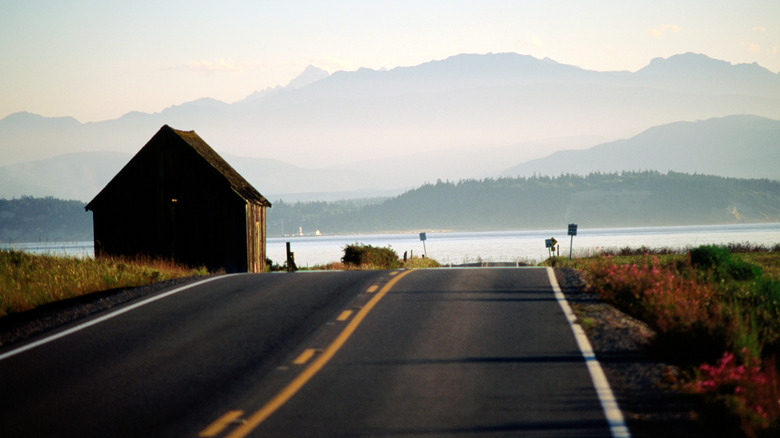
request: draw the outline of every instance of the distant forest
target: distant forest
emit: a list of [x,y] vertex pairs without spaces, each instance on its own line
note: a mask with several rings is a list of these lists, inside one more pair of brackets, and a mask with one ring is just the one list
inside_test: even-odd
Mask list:
[[[607,174],[595,173],[587,176],[563,175],[556,177],[502,178],[453,182],[443,181],[424,185],[395,197],[331,202],[286,203],[282,200],[275,201],[268,213],[267,231],[269,236],[298,233],[300,226],[305,234],[364,233],[403,231],[468,231],[534,229],[560,227],[568,223],[578,223],[581,227],[662,226],[762,222],[780,222],[780,182],[766,179],[740,179],[669,172],[624,172]],[[0,201],[0,242],[79,241],[92,239],[92,215],[84,210],[84,202],[44,198],[24,198]]]
[[763,179],[740,179],[701,175],[647,171],[550,177],[510,178],[437,182],[419,187],[396,197],[377,202],[361,205],[345,201],[335,203],[315,202],[289,204],[278,200],[269,212],[268,232],[270,236],[297,232],[300,226],[307,235],[318,230],[325,234],[336,233],[441,230],[503,230],[557,227],[572,222],[588,227],[661,226],[780,221],[780,182]]
[[43,198],[24,197],[10,200],[0,199],[0,243],[19,242],[58,241],[64,242],[87,241],[93,239],[92,219],[91,214],[84,210],[85,203],[78,201],[69,201],[57,199],[50,197]]

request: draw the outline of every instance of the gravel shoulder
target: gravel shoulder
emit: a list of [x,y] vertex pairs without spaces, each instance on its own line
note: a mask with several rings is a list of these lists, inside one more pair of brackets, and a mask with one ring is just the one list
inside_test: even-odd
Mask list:
[[585,292],[585,285],[578,272],[572,269],[556,269],[556,276],[563,292],[584,329],[610,384],[633,437],[711,437],[720,435],[696,420],[697,401],[691,396],[675,391],[674,386],[680,372],[677,368],[653,357],[650,347],[655,334],[653,330],[642,322],[624,314],[612,306],[602,301],[594,294]]

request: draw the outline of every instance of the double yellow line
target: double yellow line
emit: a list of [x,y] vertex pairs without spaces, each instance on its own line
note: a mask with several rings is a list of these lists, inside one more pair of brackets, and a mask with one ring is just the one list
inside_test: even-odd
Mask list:
[[[336,353],[352,335],[368,314],[399,280],[413,271],[392,271],[393,278],[379,290],[367,304],[360,309],[331,344],[293,380],[261,408],[246,419],[241,421],[241,425],[231,432],[226,438],[241,438],[245,437],[288,401],[333,358]],[[241,411],[230,411],[210,426],[202,431],[199,436],[215,436],[230,423],[236,421],[242,413]],[[316,350],[306,350],[303,354],[309,356],[300,363],[306,363],[314,354]],[[369,293],[375,292],[377,287],[373,286],[369,289]]]

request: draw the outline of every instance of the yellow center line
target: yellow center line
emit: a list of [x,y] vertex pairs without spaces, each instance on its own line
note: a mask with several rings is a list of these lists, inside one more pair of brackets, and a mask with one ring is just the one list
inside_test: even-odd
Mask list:
[[313,349],[310,348],[303,351],[292,363],[295,365],[300,365],[304,364],[310,360],[315,354],[317,350]]
[[293,397],[308,381],[326,365],[351,336],[367,315],[398,281],[413,271],[405,271],[390,280],[364,307],[360,309],[335,340],[310,364],[290,383],[264,406],[249,417],[244,424],[234,430],[227,438],[244,438],[266,419]]
[[366,292],[369,293],[373,293],[377,291],[378,289],[378,285],[373,285],[369,287]]
[[233,410],[226,413],[202,431],[197,435],[200,437],[214,437],[218,435],[229,425],[234,421],[238,419],[244,412],[240,410]]
[[341,314],[337,317],[337,321],[342,322],[348,320],[351,315],[353,311],[351,310],[345,310],[341,312]]

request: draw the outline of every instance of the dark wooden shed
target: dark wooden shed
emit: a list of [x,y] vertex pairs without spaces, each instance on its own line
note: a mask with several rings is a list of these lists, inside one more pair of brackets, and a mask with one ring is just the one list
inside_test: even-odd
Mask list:
[[130,256],[145,255],[170,259],[192,266],[205,266],[212,270],[223,268],[227,272],[261,272],[266,258],[265,232],[266,228],[266,208],[272,205],[193,131],[180,131],[164,125],[85,208],[93,212],[95,256]]

